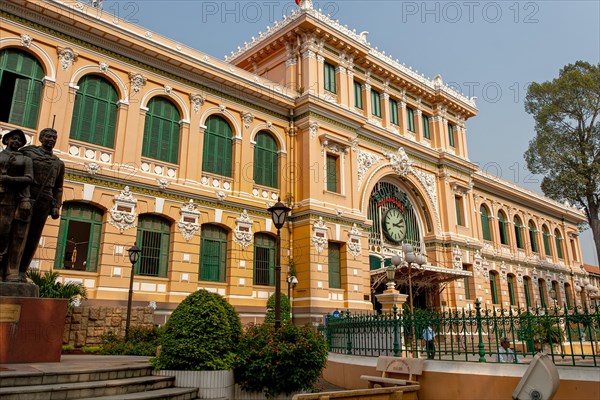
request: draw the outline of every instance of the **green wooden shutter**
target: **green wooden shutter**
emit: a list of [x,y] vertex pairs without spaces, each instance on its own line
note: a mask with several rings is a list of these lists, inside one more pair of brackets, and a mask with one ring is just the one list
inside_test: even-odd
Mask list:
[[407,129],[412,132],[415,132],[414,113],[413,109],[409,107],[406,107],[407,119]]
[[429,139],[430,139],[429,119],[429,117],[425,115],[422,115],[423,133],[424,138]]
[[99,250],[101,241],[102,223],[92,223],[91,225],[90,238],[88,248],[88,253],[86,267],[86,271],[94,272],[97,270]]
[[356,108],[363,109],[362,94],[362,88],[360,83],[356,81],[354,81],[354,104]]
[[340,246],[338,243],[328,242],[328,255],[329,277],[329,288],[341,288],[341,263]]
[[398,119],[398,104],[395,100],[391,99],[390,100],[390,123],[397,125],[399,124]]
[[30,79],[16,79],[15,86],[12,98],[13,99],[9,117],[9,123],[17,125],[22,126],[24,125],[25,115],[27,104],[27,94],[30,89]]
[[543,280],[538,280],[538,288],[541,305],[541,307],[545,308],[546,306],[546,302],[545,293],[543,287],[545,284]]
[[487,209],[485,206],[481,206],[480,211],[481,215],[481,219],[483,238],[484,240],[491,241],[491,233],[489,221],[489,217]]
[[372,115],[379,117],[381,117],[381,110],[380,103],[381,99],[380,98],[380,94],[376,91],[371,89]]
[[555,230],[555,243],[557,250],[557,257],[561,259],[563,258],[562,244],[562,240],[560,234],[558,230]]
[[63,260],[64,256],[69,220],[66,215],[65,211],[63,209],[63,215],[61,216],[58,235],[56,247],[54,265],[54,269],[63,269],[64,264]]
[[537,253],[538,251],[535,227],[531,221],[529,224],[529,234],[531,247],[533,252]]
[[457,224],[461,226],[463,225],[462,218],[462,205],[461,198],[457,196],[456,198],[455,196],[455,206],[456,212]]
[[168,271],[168,264],[170,252],[170,232],[163,231],[161,234],[160,247],[161,245],[160,257],[159,261],[158,276],[161,277],[167,277]]
[[338,178],[337,169],[337,157],[332,155],[328,154],[326,158],[327,166],[326,164],[327,176],[327,190],[333,192],[338,192],[338,186],[337,182]]
[[496,278],[495,274],[491,273],[490,274],[490,287],[492,299],[492,303],[494,304],[498,304],[498,295],[497,291]]
[[505,244],[504,245],[508,244],[506,226],[506,220],[503,213],[499,211],[498,216],[498,223],[501,242],[501,244]]
[[203,225],[201,233],[200,264],[199,279],[205,281],[224,282],[226,278],[227,242],[227,234],[222,228],[210,225]]
[[450,124],[447,125],[448,129],[448,134],[449,144],[451,147],[455,147],[454,127]]
[[524,280],[523,285],[525,296],[526,301],[526,305],[528,308],[531,307],[530,289],[529,280],[525,279]]
[[142,156],[151,158],[171,163],[177,163],[180,140],[180,126],[179,122],[181,118],[179,112],[173,103],[166,99],[161,97],[152,98],[148,103],[148,110],[145,118],[144,135],[142,152]]
[[510,302],[511,306],[512,306],[516,305],[514,289],[514,278],[512,275],[508,277],[508,289]]
[[548,239],[549,234],[546,227],[544,225],[543,230],[543,232],[542,232],[544,247],[545,255],[547,256],[551,256],[551,252],[549,242],[549,237]]
[[522,227],[520,221],[516,216],[513,221],[514,225],[515,235],[517,248],[523,249],[524,245],[522,237]]
[[257,134],[254,152],[254,180],[256,184],[267,186],[275,188],[278,187],[278,148],[275,139],[267,132],[262,131]]

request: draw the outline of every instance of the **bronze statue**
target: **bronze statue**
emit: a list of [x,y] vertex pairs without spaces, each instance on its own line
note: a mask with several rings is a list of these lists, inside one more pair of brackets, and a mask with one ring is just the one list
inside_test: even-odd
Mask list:
[[29,218],[31,213],[30,193],[29,188],[33,178],[33,168],[31,159],[22,154],[17,150],[26,144],[26,136],[22,130],[16,129],[4,134],[1,141],[6,147],[0,154],[0,269],[2,281],[20,281],[19,272],[19,267],[27,235]]
[[58,219],[62,200],[65,164],[52,152],[57,140],[57,131],[52,128],[44,128],[39,135],[41,146],[27,146],[20,149],[23,154],[31,159],[33,164],[33,181],[30,187],[30,194],[33,207],[25,247],[19,269],[21,280],[25,280],[27,270],[34,256],[40,240],[44,226],[49,215],[54,219]]

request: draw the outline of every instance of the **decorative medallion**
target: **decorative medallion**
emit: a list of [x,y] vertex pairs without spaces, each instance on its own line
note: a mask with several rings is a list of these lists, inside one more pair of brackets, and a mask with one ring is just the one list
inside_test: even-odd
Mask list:
[[220,191],[215,192],[215,193],[219,201],[224,201],[224,200],[227,196],[227,194],[221,191]]
[[240,114],[244,124],[245,128],[248,129],[253,121],[254,119],[253,114],[249,112],[247,112],[241,111]]
[[357,155],[358,167],[358,185],[361,185],[369,169],[383,159],[382,157],[376,154],[362,150],[356,150]]
[[164,85],[164,91],[166,95],[171,95],[172,93],[172,87],[167,85]]
[[163,178],[157,178],[156,180],[157,184],[161,190],[165,190],[170,183],[171,182],[167,179]]
[[507,280],[507,268],[504,261],[502,261],[500,267],[500,275],[502,282],[506,282]]
[[327,229],[325,223],[321,217],[313,224],[313,234],[311,240],[315,247],[318,254],[323,251],[327,243]]
[[121,232],[127,229],[135,227],[137,215],[136,208],[137,200],[133,196],[128,185],[124,189],[120,194],[115,196],[113,201],[115,203],[110,210],[110,214],[108,221],[110,224],[120,229]]
[[361,239],[361,232],[354,223],[352,229],[348,233],[349,238],[347,242],[347,250],[352,256],[357,257],[362,254]]
[[316,136],[318,132],[319,126],[319,124],[315,122],[311,122],[310,124],[309,122],[309,131],[310,135],[313,140]]
[[95,162],[92,162],[88,163],[84,163],[84,167],[87,173],[91,175],[95,175],[101,171],[102,167],[96,163]]
[[194,94],[190,93],[189,96],[193,111],[197,114],[199,111],[204,102],[204,97],[200,94]]
[[32,45],[32,40],[33,40],[31,36],[26,34],[21,34],[21,45],[25,47],[30,47],[31,43]]
[[462,270],[462,252],[459,248],[457,244],[454,249],[453,252],[453,265],[454,269],[461,270]]
[[147,79],[141,74],[137,73],[130,73],[129,75],[132,88],[135,93],[139,93],[141,89],[146,83]]
[[252,244],[252,240],[253,236],[252,229],[253,222],[248,215],[247,210],[244,209],[240,216],[236,221],[236,226],[234,229],[233,241],[238,244],[242,247],[245,248]]
[[412,167],[412,163],[405,152],[404,148],[399,147],[396,153],[386,152],[385,155],[389,160],[392,167],[398,176],[404,177],[411,171]]
[[62,69],[65,70],[69,68],[74,62],[78,57],[78,53],[76,53],[70,48],[66,48],[58,47],[57,52],[58,50],[59,60],[61,63]]
[[177,222],[177,226],[180,232],[186,241],[192,240],[193,235],[197,233],[200,229],[200,225],[198,222],[200,213],[197,209],[197,204],[196,206],[191,198],[188,203],[183,205],[183,206],[180,210],[181,219]]
[[104,74],[106,74],[108,72],[109,66],[108,64],[104,62],[100,62],[99,65],[99,71]]

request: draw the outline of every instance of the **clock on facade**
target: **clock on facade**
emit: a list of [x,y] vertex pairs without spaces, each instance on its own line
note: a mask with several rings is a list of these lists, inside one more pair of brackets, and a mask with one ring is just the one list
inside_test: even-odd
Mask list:
[[406,232],[406,223],[404,217],[402,213],[399,209],[395,208],[391,208],[385,213],[383,221],[383,231],[387,239],[395,243],[400,243],[404,239]]

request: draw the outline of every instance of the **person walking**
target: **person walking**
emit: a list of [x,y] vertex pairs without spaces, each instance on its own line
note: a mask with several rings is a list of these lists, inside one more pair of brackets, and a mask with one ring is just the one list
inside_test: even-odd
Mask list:
[[422,340],[424,343],[428,359],[435,359],[435,344],[434,339],[436,334],[429,323],[428,326],[423,330],[422,335]]

